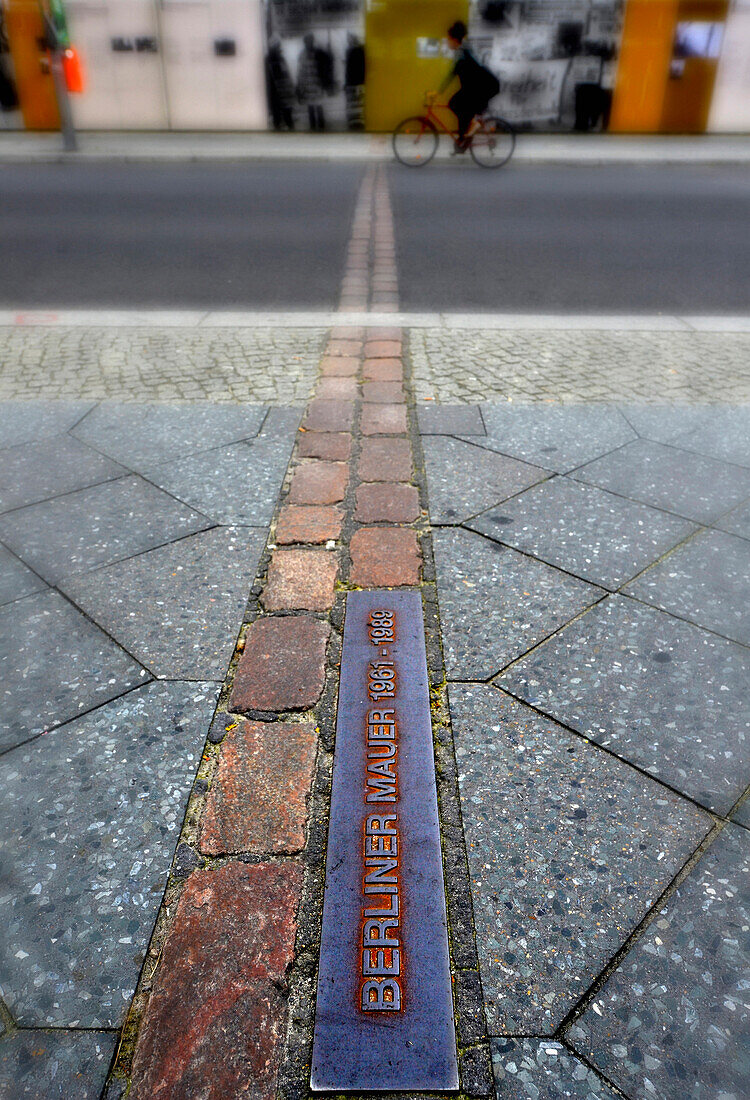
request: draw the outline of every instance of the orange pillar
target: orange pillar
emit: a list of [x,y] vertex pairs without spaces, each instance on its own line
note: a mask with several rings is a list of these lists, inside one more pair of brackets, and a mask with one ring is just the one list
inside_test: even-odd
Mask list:
[[4,0],[4,15],[19,100],[25,127],[31,130],[56,130],[61,127],[52,77],[47,66],[47,54],[43,47],[44,27],[37,0]]
[[[661,122],[661,131],[669,133],[701,133],[706,130],[718,64],[718,57],[692,56],[683,60],[678,74],[667,81],[663,103]],[[728,6],[727,0],[680,0],[677,13],[677,24],[695,22],[698,28],[708,27],[712,24],[723,28],[726,19]]]
[[625,16],[609,130],[613,132],[656,132],[660,130],[678,9],[678,0],[628,0]]

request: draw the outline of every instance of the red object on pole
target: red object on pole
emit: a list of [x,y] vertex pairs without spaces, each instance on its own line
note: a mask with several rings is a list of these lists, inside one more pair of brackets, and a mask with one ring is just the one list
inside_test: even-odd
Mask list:
[[84,92],[84,78],[83,69],[80,58],[76,50],[72,47],[68,47],[63,51],[62,58],[62,65],[65,84],[68,92],[72,94],[79,94]]

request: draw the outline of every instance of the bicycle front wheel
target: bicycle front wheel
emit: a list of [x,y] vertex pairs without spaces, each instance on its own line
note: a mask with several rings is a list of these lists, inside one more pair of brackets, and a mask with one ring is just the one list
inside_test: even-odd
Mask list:
[[392,143],[394,154],[399,162],[408,167],[419,167],[428,163],[435,154],[439,141],[437,131],[431,122],[426,117],[412,117],[404,120],[395,129],[392,136]]
[[479,166],[491,168],[503,166],[511,158],[515,145],[515,132],[508,122],[498,117],[488,117],[483,120],[481,126],[474,134],[471,139],[470,148],[471,156]]

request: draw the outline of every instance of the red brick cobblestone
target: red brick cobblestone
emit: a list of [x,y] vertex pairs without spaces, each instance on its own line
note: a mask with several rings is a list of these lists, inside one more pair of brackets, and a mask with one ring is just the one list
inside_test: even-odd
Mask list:
[[362,444],[359,462],[359,475],[362,481],[408,481],[412,474],[412,465],[411,446],[409,440],[405,438],[386,439],[376,438],[362,439]]
[[358,393],[358,387],[356,377],[329,377],[319,379],[317,390],[317,396],[326,399],[341,399],[352,400],[356,398]]
[[385,359],[365,359],[362,378],[373,381],[392,381],[403,382],[403,368],[401,359],[395,358]]
[[309,403],[304,426],[309,430],[328,432],[350,431],[352,427],[354,414],[354,401],[316,399]]
[[368,340],[364,346],[365,357],[369,359],[378,358],[397,358],[401,356],[402,350],[402,345],[400,340]]
[[185,886],[163,954],[134,1061],[129,1100],[224,1100],[245,1097],[249,1100],[271,1100],[276,1094],[276,1079],[285,1030],[286,1000],[283,990],[287,970],[292,960],[296,929],[296,914],[301,890],[302,867],[294,860],[252,865],[237,863],[194,872]]
[[337,461],[347,461],[351,453],[351,434],[343,432],[318,432],[305,430],[300,432],[298,438],[298,456]]
[[267,611],[297,610],[327,611],[333,604],[334,588],[338,566],[337,559],[333,553],[323,550],[301,549],[274,550],[268,572],[268,579],[261,601]]
[[[367,341],[396,341],[401,342],[402,334],[401,328],[395,327],[373,327],[367,329],[366,335]],[[365,335],[363,330],[358,330],[361,338]]]
[[331,357],[340,356],[347,357],[358,356],[362,349],[362,344],[360,340],[346,339],[331,339],[328,344],[326,350],[326,355]]
[[240,721],[228,734],[223,744],[217,772],[209,794],[201,828],[200,850],[210,855],[247,853],[258,856],[271,853],[295,853],[304,847],[308,794],[312,780],[316,743],[316,731],[313,723]]
[[[341,327],[335,327],[331,330],[329,338],[333,340],[348,339],[362,341],[365,337],[365,329],[362,327],[339,326]],[[369,251],[366,243],[364,249],[365,254]]]
[[339,538],[343,519],[341,509],[335,506],[305,505],[290,505],[282,507],[276,527],[276,542],[281,545],[301,543],[318,544]]
[[397,483],[380,482],[382,483],[367,483],[359,486],[356,496],[355,520],[366,523],[385,521],[399,524],[415,522],[419,515],[419,501],[417,489],[412,485]]
[[344,463],[310,460],[296,469],[293,475],[289,495],[289,501],[294,504],[310,504],[323,505],[336,503],[343,500],[348,482],[349,472],[348,464]]
[[245,648],[237,668],[229,704],[229,710],[244,712],[251,710],[278,711],[309,709],[317,702],[324,684],[326,647],[330,631],[329,625],[307,615],[260,618],[250,625],[245,636]]
[[352,566],[350,578],[353,583],[361,587],[383,587],[419,584],[421,556],[415,531],[407,528],[378,527],[360,529],[352,536],[350,547]]
[[367,381],[362,386],[363,397],[366,402],[379,403],[397,403],[401,401],[403,397],[403,392],[402,383],[395,381],[378,382],[376,381]]
[[360,428],[363,435],[389,434],[404,434],[407,430],[406,406],[402,404],[375,404],[365,403],[362,408]]
[[356,357],[327,357],[321,360],[320,374],[324,377],[355,377],[359,369],[359,359]]

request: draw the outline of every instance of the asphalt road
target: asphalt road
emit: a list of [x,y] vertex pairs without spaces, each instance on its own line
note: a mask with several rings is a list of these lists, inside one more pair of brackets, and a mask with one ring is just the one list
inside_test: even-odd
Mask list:
[[398,239],[401,306],[412,311],[432,308],[491,311],[748,312],[750,299],[750,192],[746,168],[528,167],[511,165],[494,173],[440,168],[390,172]]
[[360,165],[261,164],[256,166],[184,163],[176,165],[136,164],[19,166],[4,165],[0,204],[0,303],[10,307],[243,308],[285,309],[309,306],[331,308],[338,296],[354,204],[362,170]]
[[[750,295],[750,191],[745,168],[515,166],[489,173],[463,163],[412,170],[389,167],[396,227],[401,304],[405,310],[675,312],[747,312]],[[0,305],[7,307],[187,307],[266,309],[335,308],[354,203],[364,165],[308,163],[206,164],[4,165],[0,210]]]

